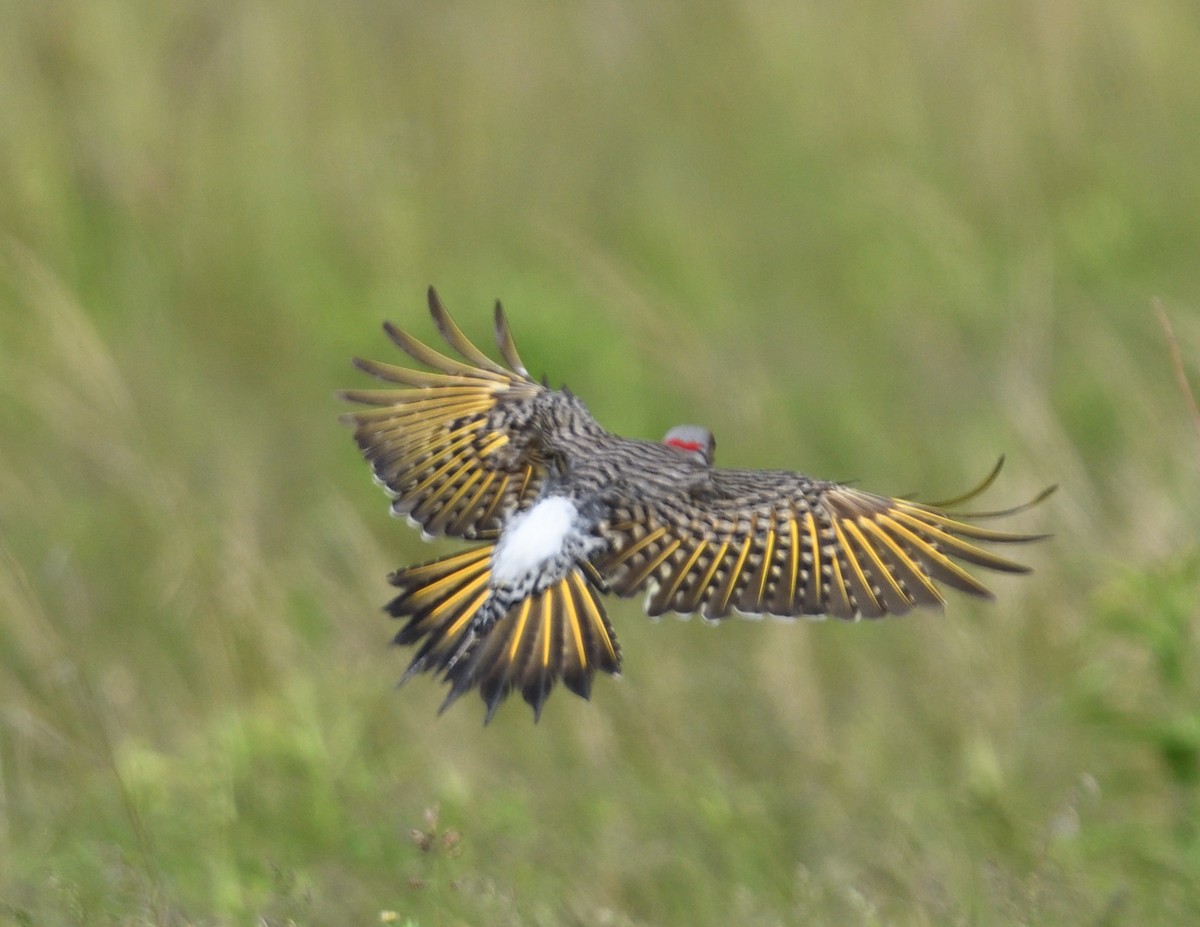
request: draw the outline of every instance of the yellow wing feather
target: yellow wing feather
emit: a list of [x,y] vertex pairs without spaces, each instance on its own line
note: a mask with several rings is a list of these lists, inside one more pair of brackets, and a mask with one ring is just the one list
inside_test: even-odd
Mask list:
[[[712,484],[689,499],[690,509],[630,506],[631,516],[606,526],[611,548],[596,564],[614,592],[625,596],[647,591],[647,610],[652,616],[671,611],[720,619],[734,609],[745,614],[824,615],[852,618],[902,614],[917,606],[939,606],[944,601],[938,583],[981,597],[990,597],[990,590],[960,563],[1003,572],[1026,572],[1028,568],[979,545],[1022,543],[1044,537],[985,528],[971,522],[976,516],[946,512],[937,506],[873,494],[840,484],[811,481],[794,474],[712,470]],[[800,488],[791,499],[772,490],[775,484],[788,481]],[[948,504],[960,503],[991,485],[997,475],[994,469],[975,491]],[[718,491],[726,481],[739,492],[723,498]],[[980,513],[979,518],[1001,517],[1004,511]]]
[[371,407],[344,417],[355,426],[355,438],[379,480],[393,494],[393,510],[419,524],[426,533],[475,538],[495,535],[506,512],[525,506],[536,493],[543,475],[540,465],[527,455],[504,452],[515,436],[506,432],[504,414],[546,390],[530,379],[517,354],[502,310],[497,306],[496,337],[508,367],[493,361],[467,340],[430,287],[429,309],[439,333],[462,360],[442,354],[387,322],[384,327],[393,343],[430,372],[357,358],[354,363],[366,373],[403,389],[345,390],[343,399]]

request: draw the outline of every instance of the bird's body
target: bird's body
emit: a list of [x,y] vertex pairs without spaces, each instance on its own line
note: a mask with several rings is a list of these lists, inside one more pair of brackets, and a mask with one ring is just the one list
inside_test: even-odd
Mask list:
[[464,360],[441,355],[390,325],[384,327],[398,346],[434,373],[358,360],[364,371],[409,389],[345,392],[345,398],[376,407],[350,415],[356,438],[379,480],[394,495],[393,509],[433,536],[441,534],[484,542],[475,549],[395,572],[389,579],[400,591],[387,610],[407,621],[395,642],[419,646],[405,676],[439,670],[451,685],[446,704],[477,686],[488,705],[488,719],[508,692],[518,688],[538,713],[556,680],[587,698],[595,671],[617,673],[621,652],[598,596],[605,591],[625,596],[646,592],[648,614],[696,613],[717,621],[735,610],[745,614],[876,617],[943,602],[937,582],[983,597],[990,593],[956,561],[1014,573],[1027,568],[980,548],[976,542],[1022,542],[1039,537],[989,530],[968,522],[1009,512],[957,517],[940,507],[882,496],[792,472],[712,467],[713,438],[699,426],[679,426],[661,442],[622,438],[600,427],[577,396],[533,382],[516,352],[502,311],[496,306],[496,336],[506,367],[489,359],[464,337],[430,289],[430,310],[441,334]]

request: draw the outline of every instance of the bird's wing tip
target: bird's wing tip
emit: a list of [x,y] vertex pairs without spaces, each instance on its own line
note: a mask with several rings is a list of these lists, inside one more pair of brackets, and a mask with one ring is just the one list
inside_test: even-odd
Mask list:
[[528,370],[518,354],[508,321],[501,302],[498,298],[494,306],[493,315],[495,340],[503,358],[512,370],[525,378],[529,378]]

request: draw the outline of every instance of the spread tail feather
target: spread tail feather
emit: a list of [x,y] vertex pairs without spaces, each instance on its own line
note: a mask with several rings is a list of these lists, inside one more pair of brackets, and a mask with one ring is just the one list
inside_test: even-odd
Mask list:
[[516,603],[498,616],[489,584],[492,545],[488,545],[394,572],[388,580],[401,591],[386,608],[391,615],[409,620],[393,640],[398,645],[420,645],[401,681],[425,671],[439,674],[452,685],[441,711],[476,686],[487,705],[486,724],[509,693],[518,689],[538,717],[548,695],[559,678],[569,690],[587,700],[596,670],[615,675],[620,669],[620,649],[590,576],[577,569],[541,592]]

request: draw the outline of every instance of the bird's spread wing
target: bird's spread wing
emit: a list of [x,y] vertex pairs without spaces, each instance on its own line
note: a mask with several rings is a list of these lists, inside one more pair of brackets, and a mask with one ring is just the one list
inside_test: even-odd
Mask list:
[[394,496],[393,510],[419,524],[426,534],[474,538],[494,535],[506,513],[535,496],[542,477],[541,466],[508,447],[514,436],[504,424],[520,417],[519,409],[547,389],[531,379],[519,357],[499,302],[495,308],[495,335],[506,366],[498,364],[470,343],[450,317],[431,286],[428,295],[430,312],[441,335],[463,360],[442,355],[387,322],[384,329],[398,347],[433,373],[357,358],[354,364],[370,375],[408,389],[343,390],[343,399],[375,407],[344,416],[355,426],[355,439],[379,480]]
[[[1004,459],[972,493],[946,503],[928,504],[873,494],[842,484],[817,481],[788,472],[714,469],[706,481],[681,490],[677,498],[655,498],[623,504],[606,528],[612,548],[596,565],[616,594],[630,596],[646,590],[648,614],[697,613],[716,620],[735,609],[743,614],[830,615],[845,619],[902,614],[917,606],[942,604],[941,583],[980,597],[990,597],[990,591],[960,564],[1007,572],[1028,572],[1026,567],[983,548],[979,544],[1034,541],[1045,535],[1015,534],[982,527],[972,522],[1014,513],[1028,506],[967,516],[947,510],[987,489],[998,473]],[[1042,501],[1052,488],[1027,505]]]

